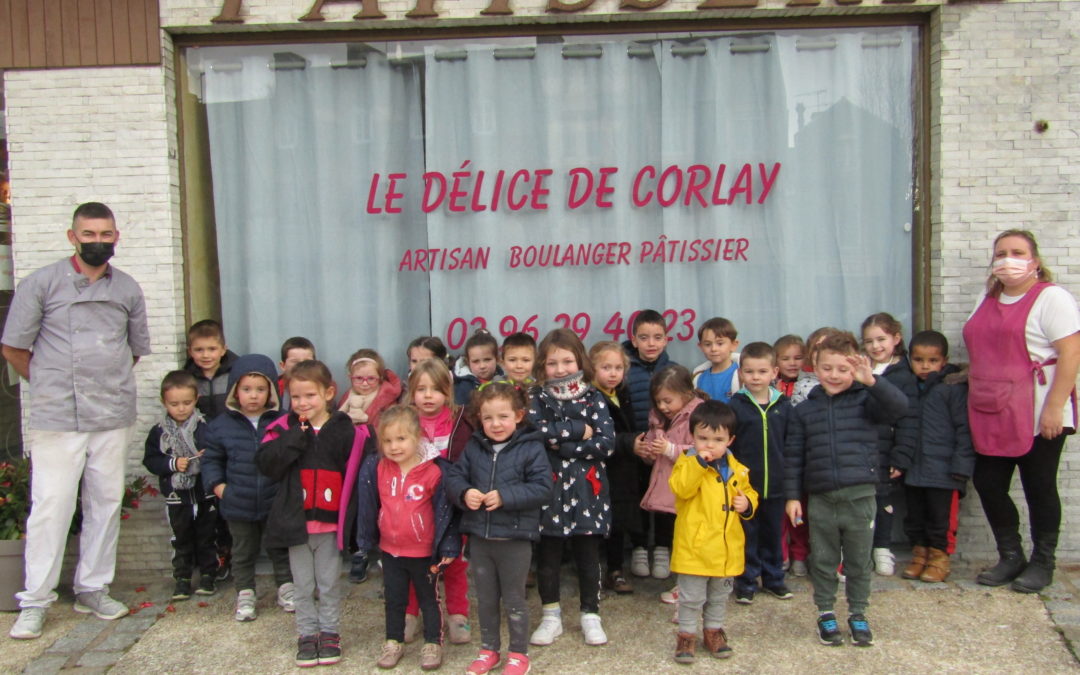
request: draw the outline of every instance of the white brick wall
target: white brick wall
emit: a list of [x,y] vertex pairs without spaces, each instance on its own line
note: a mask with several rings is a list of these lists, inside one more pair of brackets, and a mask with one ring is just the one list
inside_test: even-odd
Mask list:
[[[1073,128],[1080,115],[1080,1],[978,2],[948,4],[919,0],[917,10],[934,7],[930,29],[930,115],[931,280],[934,326],[946,333],[955,347],[955,361],[964,359],[960,330],[985,278],[990,243],[995,233],[1015,225],[1033,230],[1042,243],[1044,258],[1061,282],[1080,298],[1080,200],[1077,189],[1080,160],[1080,135]],[[160,376],[183,359],[184,306],[172,42],[165,35],[163,67],[10,72],[4,75],[14,200],[15,261],[18,278],[68,252],[63,230],[76,203],[93,199],[109,203],[117,213],[122,234],[116,262],[140,281],[147,296],[155,354],[139,364],[139,440],[159,412],[155,393]],[[1080,460],[1072,442],[1060,467],[1063,499],[1062,557],[1080,557]],[[292,24],[311,7],[312,0],[244,0],[245,25]],[[222,0],[161,0],[163,26],[209,28]],[[966,556],[983,557],[993,550],[973,489],[965,503],[960,549]],[[160,521],[150,517],[128,520],[122,550],[163,541]],[[829,0],[818,9],[793,12],[780,0],[765,0],[751,13],[761,17],[840,12]],[[444,18],[477,19],[487,0],[435,3]],[[384,0],[379,6],[389,17],[376,23],[382,26],[410,26],[403,14],[414,6],[413,0]],[[331,3],[324,10],[328,22],[347,23],[361,3]],[[517,17],[541,16],[547,0],[511,0]],[[597,0],[586,14],[573,15],[569,21],[616,12],[618,0]],[[694,12],[698,0],[673,0],[652,15]],[[880,10],[880,4],[869,0],[864,7],[841,8],[846,14]],[[1032,130],[1036,119],[1049,120],[1050,130],[1040,135]],[[133,444],[130,466],[138,466],[139,449]],[[890,6],[890,10],[909,11],[911,5]]]

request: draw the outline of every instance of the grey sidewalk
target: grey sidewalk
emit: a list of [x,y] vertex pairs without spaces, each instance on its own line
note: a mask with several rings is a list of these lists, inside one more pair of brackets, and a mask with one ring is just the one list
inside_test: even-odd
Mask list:
[[[1038,597],[975,585],[973,568],[959,563],[948,583],[932,585],[892,578],[875,577],[870,617],[877,643],[870,649],[820,647],[813,633],[814,614],[807,579],[788,579],[796,597],[786,602],[761,594],[749,608],[729,601],[727,629],[736,655],[721,666],[727,672],[906,671],[1029,672],[1080,672],[1077,651],[1080,646],[1080,564],[1059,565],[1054,584]],[[70,598],[63,598],[50,611],[44,637],[34,641],[8,641],[0,657],[0,671],[34,673],[259,672],[294,672],[295,628],[291,617],[277,609],[269,579],[260,577],[259,620],[241,624],[232,619],[233,590],[230,582],[201,605],[198,596],[170,607],[167,579],[137,587],[116,587],[115,595],[139,611],[114,623],[73,614]],[[635,580],[635,595],[606,597],[600,611],[611,642],[600,649],[582,645],[572,573],[567,569],[563,598],[565,634],[551,647],[530,649],[535,672],[625,672],[628,665],[644,672],[687,672],[671,661],[675,627],[670,622],[672,607],[657,602],[657,593],[670,587],[671,581]],[[380,578],[376,572],[365,584],[350,586],[342,621],[344,659],[338,667],[342,672],[379,672],[374,663],[384,634]],[[463,672],[479,647],[474,608],[473,644],[447,647],[443,672]],[[418,645],[410,645],[397,672],[416,672]],[[719,666],[700,656],[692,670]],[[535,591],[530,591],[534,625],[539,613]],[[10,614],[1,625],[6,632],[16,615]]]

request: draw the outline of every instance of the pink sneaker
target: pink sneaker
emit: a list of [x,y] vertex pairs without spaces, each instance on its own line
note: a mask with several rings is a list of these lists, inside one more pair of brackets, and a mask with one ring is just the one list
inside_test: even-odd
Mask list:
[[677,584],[670,591],[660,592],[660,601],[665,604],[678,604],[679,590]]
[[530,670],[530,662],[527,655],[513,652],[509,652],[506,664],[502,671],[502,675],[526,675]]
[[484,675],[494,669],[500,661],[500,655],[496,651],[481,649],[476,657],[466,671],[466,675]]

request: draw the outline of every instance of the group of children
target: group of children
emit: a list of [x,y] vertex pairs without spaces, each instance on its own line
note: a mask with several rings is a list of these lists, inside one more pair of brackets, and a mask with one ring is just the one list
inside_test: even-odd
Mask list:
[[[255,619],[254,561],[263,546],[273,565],[279,606],[296,615],[299,667],[339,662],[342,555],[352,553],[348,579],[361,583],[376,550],[384,581],[386,639],[376,665],[392,669],[421,633],[420,667],[440,668],[444,627],[438,586],[444,585],[449,641],[470,642],[468,572],[472,568],[480,629],[480,651],[467,673],[481,675],[501,664],[500,608],[505,611],[510,641],[502,673],[529,672],[528,645],[550,645],[564,632],[559,580],[568,543],[578,576],[581,633],[589,646],[608,642],[599,613],[602,586],[620,594],[634,592],[624,568],[627,537],[631,575],[678,579],[661,600],[677,603],[675,661],[694,662],[700,622],[705,652],[720,659],[732,654],[724,628],[727,597],[750,605],[759,590],[789,600],[784,572],[811,576],[822,644],[843,644],[834,606],[839,580],[846,579],[850,640],[858,646],[873,644],[867,614],[871,573],[893,574],[890,546],[893,483],[903,483],[908,508],[903,527],[914,548],[903,577],[932,582],[948,577],[958,499],[974,466],[962,373],[948,362],[948,343],[938,332],[920,332],[905,351],[900,324],[887,314],[874,314],[862,325],[862,341],[837,328],[819,328],[804,342],[795,335],[739,347],[735,326],[728,319],[710,318],[697,331],[705,363],[691,371],[669,359],[663,315],[649,309],[636,314],[630,341],[597,343],[588,351],[574,332],[557,328],[538,343],[524,332],[510,335],[501,346],[485,331],[471,335],[454,369],[439,338],[419,337],[407,346],[410,372],[405,387],[374,350],[359,350],[348,359],[349,388],[342,396],[309,340],[293,337],[282,346],[280,374],[266,355],[233,356],[218,323],[202,321],[189,331],[189,368],[167,374],[160,389],[166,415],[147,437],[144,465],[160,477],[174,534],[175,600],[191,596],[194,568],[200,573],[196,594],[210,594],[230,563],[237,589],[236,620]],[[530,636],[526,586],[533,560],[543,615]]]

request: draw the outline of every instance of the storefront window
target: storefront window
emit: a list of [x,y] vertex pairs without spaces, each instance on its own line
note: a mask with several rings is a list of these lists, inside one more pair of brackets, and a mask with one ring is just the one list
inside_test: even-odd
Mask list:
[[887,310],[911,325],[915,104],[918,30],[904,27],[699,34],[193,48],[186,51],[190,86],[206,113],[222,312],[232,347],[273,353],[286,336],[305,334],[335,366],[359,346],[374,346],[400,367],[405,343],[417,335],[438,334],[455,350],[480,325],[496,335],[568,325],[587,340],[626,339],[635,310],[660,309],[671,323],[672,355],[684,364],[698,362],[695,327],[715,314],[733,319],[744,342],[831,325],[853,328],[869,313]]

